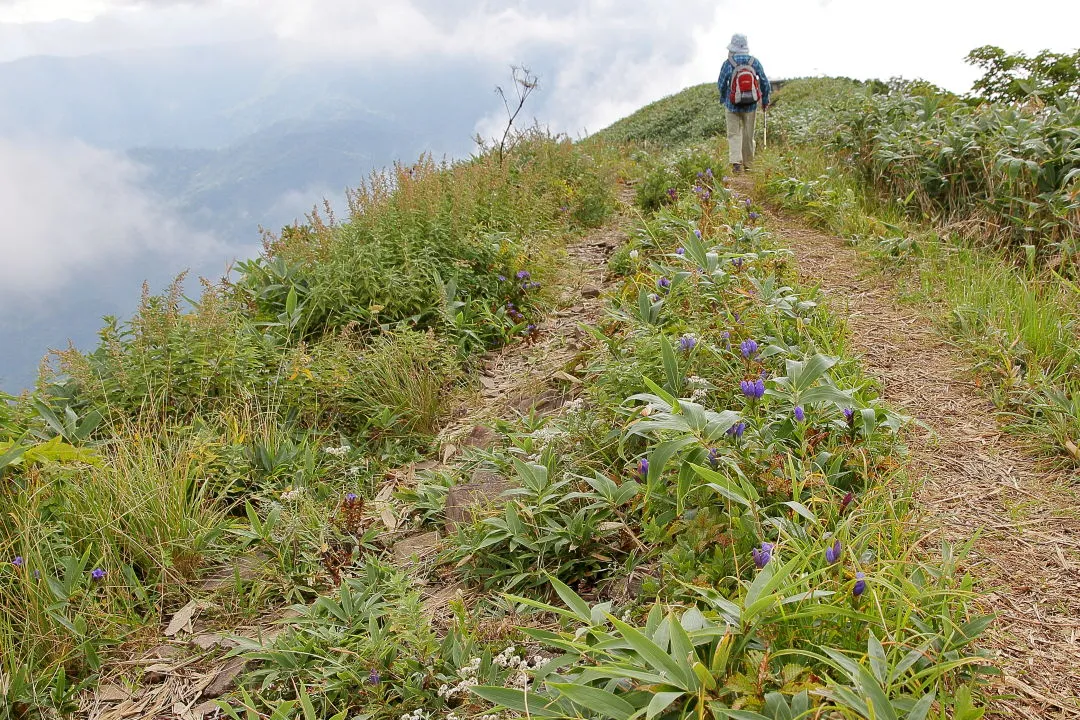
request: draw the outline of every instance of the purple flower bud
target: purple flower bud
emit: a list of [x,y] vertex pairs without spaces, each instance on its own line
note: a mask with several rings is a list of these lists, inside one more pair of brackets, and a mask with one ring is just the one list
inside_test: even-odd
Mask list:
[[845,418],[849,425],[854,425],[854,410],[851,408],[843,408],[843,414]]
[[530,334],[536,332],[537,330],[537,325],[533,324],[529,324],[526,328],[525,331]]
[[733,437],[737,439],[741,438],[746,428],[746,422],[739,422],[730,427],[726,432],[726,434]]
[[750,198],[746,198],[744,202],[746,207],[749,208],[752,206],[752,199]]
[[731,263],[736,270],[740,270],[743,266],[744,262],[743,258],[732,258]]
[[751,221],[755,221],[759,219],[760,218],[760,214],[756,212],[750,212],[748,216]]
[[751,339],[743,341],[740,345],[740,350],[742,355],[745,359],[749,359],[757,353],[759,345],[755,341]]
[[501,283],[506,281],[507,280],[506,276],[500,274],[500,275],[497,276],[497,281]]
[[717,466],[718,456],[718,450],[715,448],[709,448],[707,455],[707,459],[711,467],[715,468]]
[[516,274],[517,279],[521,280],[525,280],[530,279],[531,275],[528,271],[524,270],[519,270]]
[[36,569],[32,570],[32,575],[35,580],[40,579],[41,575],[40,570]]
[[645,479],[647,477],[649,469],[649,463],[647,458],[644,457],[639,460],[638,467],[638,472],[641,478]]
[[805,421],[805,414],[804,409],[800,406],[796,406],[793,413],[796,420],[801,423]]
[[705,174],[709,179],[713,178],[713,172],[711,168],[707,168],[705,172]]
[[697,239],[701,239],[702,238],[702,234],[700,230],[701,229],[694,229],[693,233]]
[[834,544],[826,549],[825,553],[827,562],[832,564],[838,561],[841,555],[842,549],[842,543],[837,539]]
[[24,563],[23,557],[19,556],[15,556],[12,561],[12,565],[18,568],[23,567]]
[[753,398],[755,392],[754,385],[753,381],[748,380],[744,380],[740,382],[740,388],[745,397]]
[[846,510],[849,505],[854,501],[854,494],[849,491],[844,497],[841,502],[841,511]]
[[654,293],[653,293],[649,295],[649,300],[654,303],[659,301],[660,300],[660,296]]
[[670,198],[674,200],[677,196],[677,192],[675,188],[671,187],[673,188],[668,188],[667,193],[667,194]]
[[696,345],[696,339],[689,335],[683,335],[679,341],[679,346],[682,351],[687,352],[693,350]]
[[355,502],[358,498],[357,493],[350,492],[345,495],[345,500],[347,503],[351,503]]
[[103,579],[106,575],[106,571],[100,568],[95,568],[91,573],[91,578],[95,581],[99,581]]
[[857,597],[861,595],[865,592],[866,588],[865,574],[862,572],[856,572],[856,580],[852,591],[854,596]]
[[668,278],[664,277],[660,277],[657,282],[658,287],[662,289],[667,289],[671,287],[671,282]]
[[774,548],[774,544],[763,542],[760,548],[754,548],[751,552],[754,563],[759,570],[765,567],[771,559],[772,552]]
[[377,669],[373,668],[370,671],[368,678],[368,683],[372,685],[378,685],[381,680],[380,675]]
[[723,331],[721,334],[721,339],[728,340],[730,337],[730,332],[728,331]]
[[685,249],[682,247],[680,247],[675,250],[675,254],[682,256],[685,255]]

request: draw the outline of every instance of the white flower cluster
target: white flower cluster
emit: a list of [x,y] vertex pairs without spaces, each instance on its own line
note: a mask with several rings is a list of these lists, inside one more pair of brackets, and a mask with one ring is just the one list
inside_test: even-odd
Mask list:
[[629,253],[629,257],[636,260],[639,256],[639,251],[637,250],[631,250]]
[[324,452],[332,456],[340,458],[346,456],[348,453],[350,448],[347,446],[342,446],[338,447],[328,447],[324,448]]
[[535,655],[530,659],[518,656],[517,650],[513,645],[504,650],[492,660],[497,666],[515,671],[508,681],[508,686],[515,688],[526,688],[530,681],[527,671],[537,669],[548,661],[540,655]]
[[689,399],[693,402],[700,403],[707,397],[709,391],[712,387],[708,381],[696,375],[691,375],[686,380],[686,385],[692,391]]
[[449,701],[456,698],[468,695],[469,689],[479,684],[478,675],[481,662],[481,658],[473,658],[468,664],[458,670],[458,674],[461,679],[456,685],[442,684],[439,688],[437,693],[440,698]]
[[566,431],[555,426],[549,425],[545,425],[532,433],[533,438],[541,447],[545,447],[554,441],[566,435]]
[[[479,716],[478,720],[500,720],[500,716],[493,714],[487,714]],[[446,717],[446,720],[467,720],[454,712],[450,712]]]
[[293,489],[290,485],[280,495],[281,499],[286,501],[298,499],[304,492],[304,487]]
[[584,408],[585,403],[584,398],[576,398],[568,402],[564,406],[569,413],[581,412]]
[[416,709],[410,713],[403,714],[401,717],[401,720],[429,720],[429,715],[424,711],[420,709]]

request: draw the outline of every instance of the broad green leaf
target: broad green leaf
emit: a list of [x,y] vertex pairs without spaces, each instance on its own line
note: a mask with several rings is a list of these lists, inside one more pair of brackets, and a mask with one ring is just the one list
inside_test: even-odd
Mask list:
[[568,586],[553,576],[549,575],[549,580],[558,595],[563,601],[574,613],[579,620],[586,624],[592,624],[592,613],[589,605]]
[[925,720],[932,706],[935,697],[936,691],[932,690],[931,692],[923,696],[912,708],[907,715],[907,720]]
[[606,690],[570,683],[549,683],[548,687],[557,691],[574,703],[614,720],[628,720],[635,713],[636,708],[625,700]]
[[879,683],[884,684],[887,682],[888,674],[888,661],[883,647],[875,634],[871,631],[868,643],[868,657],[873,674]]
[[674,702],[685,694],[681,692],[661,692],[655,694],[649,704],[646,715],[647,720],[651,720],[670,706]]
[[690,690],[695,680],[685,674],[683,668],[677,663],[655,643],[636,629],[609,614],[608,619],[643,660],[656,670],[667,677],[671,684],[683,690]]
[[499,706],[516,712],[527,713],[534,717],[543,718],[565,718],[565,713],[546,709],[550,703],[549,699],[535,693],[526,693],[520,690],[489,686],[478,686],[470,688],[471,692],[480,697]]

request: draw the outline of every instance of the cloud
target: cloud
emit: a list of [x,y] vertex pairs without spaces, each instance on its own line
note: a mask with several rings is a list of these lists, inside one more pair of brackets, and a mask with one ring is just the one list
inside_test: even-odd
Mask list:
[[[188,266],[202,268],[218,260],[223,270],[228,250],[208,234],[189,232],[164,203],[140,188],[144,171],[121,155],[94,148],[78,141],[27,141],[0,138],[0,216],[6,221],[0,236],[0,303],[6,307],[39,306],[74,284],[127,282],[133,288],[146,276],[160,276],[163,266],[171,273]],[[119,267],[145,273],[141,278],[117,277]]]

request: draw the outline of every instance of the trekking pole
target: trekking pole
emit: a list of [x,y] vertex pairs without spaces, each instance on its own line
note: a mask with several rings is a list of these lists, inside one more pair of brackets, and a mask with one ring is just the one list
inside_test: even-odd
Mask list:
[[763,145],[767,150],[767,108],[763,108],[764,133],[763,141]]

